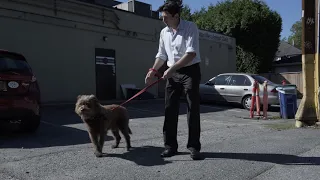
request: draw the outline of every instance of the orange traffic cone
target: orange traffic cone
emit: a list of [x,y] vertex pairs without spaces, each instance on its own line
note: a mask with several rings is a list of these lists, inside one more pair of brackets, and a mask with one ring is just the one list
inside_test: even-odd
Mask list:
[[256,99],[256,86],[257,82],[255,81],[253,86],[251,100],[250,114],[250,118],[253,118],[254,116],[254,110]]
[[260,90],[259,85],[256,81],[255,85],[256,83],[256,105],[257,115],[260,116],[261,115],[260,112],[260,98],[259,94]]
[[267,119],[268,117],[267,118],[268,103],[268,96],[267,85],[267,81],[264,81],[263,88],[264,86],[263,97],[263,119]]

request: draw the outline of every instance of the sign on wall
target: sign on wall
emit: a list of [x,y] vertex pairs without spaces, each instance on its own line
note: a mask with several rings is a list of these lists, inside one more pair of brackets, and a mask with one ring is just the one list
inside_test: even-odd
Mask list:
[[205,57],[205,65],[208,66],[209,66],[209,58],[207,57]]
[[112,71],[115,75],[115,59],[116,58],[112,57],[96,56],[96,64],[99,65],[107,65],[112,66],[112,70],[114,71]]
[[227,44],[232,45],[232,39],[231,37],[216,33],[206,31],[202,30],[199,30],[199,37],[200,39],[204,39],[216,41],[218,42]]

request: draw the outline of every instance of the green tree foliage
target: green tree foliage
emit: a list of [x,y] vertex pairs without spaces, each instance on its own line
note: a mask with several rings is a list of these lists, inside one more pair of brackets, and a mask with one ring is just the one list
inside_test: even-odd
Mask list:
[[237,50],[236,48],[237,56],[237,71],[241,72],[256,73],[268,72],[270,70],[275,54],[278,50],[280,39],[280,34],[282,30],[282,19],[278,13],[271,10],[263,1],[257,0],[226,0],[215,5],[211,4],[207,9],[203,8],[201,10],[197,11],[191,15],[191,19],[197,24],[200,29],[218,32],[236,38]]
[[292,44],[296,47],[300,49],[302,48],[302,21],[300,20],[298,21],[296,21],[292,26],[290,30],[291,31],[291,35],[288,38],[287,42],[290,44]]
[[183,19],[190,21],[192,21],[192,15],[190,7],[188,5],[184,5],[183,10],[182,8],[181,15],[179,16],[183,17]]

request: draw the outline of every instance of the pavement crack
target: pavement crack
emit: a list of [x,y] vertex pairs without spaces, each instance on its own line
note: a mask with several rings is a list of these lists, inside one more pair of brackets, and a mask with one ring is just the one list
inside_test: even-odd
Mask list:
[[[287,166],[284,164],[274,164],[272,165],[268,168],[267,168],[253,176],[254,177],[249,178],[252,179],[250,180],[258,178],[261,175],[271,170],[277,166]],[[320,144],[318,144],[314,146],[313,147],[308,149],[309,150],[302,151],[295,154],[292,155],[298,156],[295,158],[298,158],[303,154],[307,153],[320,146]]]
[[274,165],[270,165],[269,167],[264,169],[260,172],[257,173],[251,177],[248,178],[252,180],[258,177],[266,172],[267,172],[272,169],[277,165],[275,163]]
[[41,154],[39,155],[29,156],[27,157],[14,159],[10,161],[3,162],[2,164],[7,163],[17,162],[20,161],[29,160],[37,157],[41,157],[51,155],[53,155],[65,152],[71,152],[79,149],[73,148],[71,149],[69,149],[57,151],[48,153]]
[[5,180],[22,180],[21,177],[16,177],[18,176],[14,175],[8,171],[3,169],[2,167],[0,170],[0,177],[3,177],[3,174],[6,178],[10,178]]

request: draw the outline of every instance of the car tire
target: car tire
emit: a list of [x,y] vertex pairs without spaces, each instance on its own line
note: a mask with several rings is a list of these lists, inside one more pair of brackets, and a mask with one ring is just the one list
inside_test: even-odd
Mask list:
[[35,132],[38,128],[40,124],[41,117],[36,115],[34,115],[29,118],[25,119],[21,122],[21,131],[27,133],[31,133]]
[[[247,96],[243,97],[242,101],[242,105],[244,109],[250,110],[251,106],[251,95],[245,95]],[[260,107],[260,111],[263,111],[263,106],[261,103]],[[271,106],[269,103],[268,106],[268,110],[269,110]],[[254,107],[254,111],[256,111],[256,107]]]
[[247,95],[243,97],[242,101],[242,105],[244,109],[250,110],[251,104],[251,95]]

